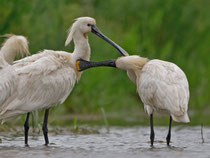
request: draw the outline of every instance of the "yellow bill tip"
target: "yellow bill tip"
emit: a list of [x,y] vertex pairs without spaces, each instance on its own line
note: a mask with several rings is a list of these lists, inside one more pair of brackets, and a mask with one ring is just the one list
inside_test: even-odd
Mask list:
[[126,55],[125,53],[125,56],[129,56],[128,52]]
[[76,61],[76,67],[77,71],[80,71],[79,62],[81,61]]

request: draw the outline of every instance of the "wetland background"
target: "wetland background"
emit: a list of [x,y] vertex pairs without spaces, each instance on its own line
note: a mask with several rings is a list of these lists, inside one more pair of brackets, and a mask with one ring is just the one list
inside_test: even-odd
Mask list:
[[[81,16],[89,16],[96,19],[98,28],[106,35],[126,50],[130,54],[135,54],[153,59],[157,58],[176,63],[186,74],[189,81],[190,90],[189,114],[192,122],[188,125],[210,125],[210,96],[209,92],[210,86],[209,82],[210,72],[210,1],[206,0],[201,1],[193,0],[154,0],[135,0],[131,1],[123,0],[108,0],[104,1],[94,0],[29,0],[15,0],[11,1],[5,0],[0,0],[0,35],[11,33],[27,36],[29,43],[30,53],[36,53],[42,49],[64,50],[69,52],[73,52],[73,43],[67,47],[63,47],[67,34],[66,30],[70,27],[74,19]],[[149,120],[144,112],[142,104],[136,91],[136,87],[128,78],[125,71],[109,68],[100,68],[89,70],[84,72],[79,82],[63,105],[59,105],[55,107],[50,111],[49,122],[49,126],[53,127],[59,126],[66,127],[70,126],[76,128],[81,125],[86,125],[90,126],[101,125],[118,126],[149,125]],[[91,61],[97,61],[119,57],[119,53],[112,47],[94,35],[89,32],[89,41],[92,52]],[[1,131],[15,130],[16,126],[22,126],[24,122],[25,116],[7,122],[4,126],[0,126]],[[35,112],[32,122],[34,126],[41,126],[43,118],[43,111]],[[159,125],[163,126],[168,125],[169,117],[159,116],[155,115],[155,125]],[[5,38],[0,38],[1,44]]]

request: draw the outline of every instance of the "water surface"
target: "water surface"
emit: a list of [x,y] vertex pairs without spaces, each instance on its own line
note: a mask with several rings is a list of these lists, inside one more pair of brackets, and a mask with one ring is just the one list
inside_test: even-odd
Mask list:
[[2,141],[0,144],[0,158],[14,158],[12,157],[19,158],[27,157],[34,158],[45,158],[49,157],[56,158],[70,157],[75,158],[83,158],[81,157],[91,158],[95,157],[100,158],[112,157],[127,158],[127,157],[132,158],[142,157],[147,158],[151,157],[162,158],[162,157],[167,158],[167,157],[174,158],[184,158],[188,157],[193,158],[197,158],[210,157],[210,128],[203,128],[205,142],[203,144],[201,137],[200,127],[184,127],[178,126],[172,128],[172,133],[171,146],[167,147],[165,139],[168,129],[167,127],[155,127],[155,140],[153,149],[150,147],[149,136],[149,127],[111,127],[109,133],[106,132],[105,128],[97,128],[99,133],[95,132],[88,134],[75,134],[71,132],[68,132],[56,134],[50,133],[49,137],[51,144],[48,146],[44,146],[44,140],[43,135],[29,136],[29,143],[30,147],[24,147],[24,137],[22,136],[7,134],[3,133],[0,137]]

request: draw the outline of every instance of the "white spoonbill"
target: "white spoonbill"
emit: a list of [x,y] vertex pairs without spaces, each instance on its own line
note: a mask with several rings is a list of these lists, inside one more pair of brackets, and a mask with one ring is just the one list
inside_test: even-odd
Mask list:
[[28,140],[29,120],[30,112],[39,109],[46,108],[45,113],[43,125],[43,132],[45,140],[45,145],[49,144],[47,124],[48,120],[48,115],[50,107],[63,103],[69,95],[75,84],[80,78],[82,72],[78,72],[76,68],[76,60],[79,59],[89,60],[91,54],[87,36],[88,32],[92,32],[96,34],[105,40],[113,45],[124,55],[128,54],[117,45],[101,33],[97,28],[95,19],[88,17],[82,17],[77,19],[69,30],[69,33],[65,45],[68,45],[73,39],[75,47],[73,53],[70,53],[62,51],[45,50],[39,53],[15,62],[13,67],[17,72],[19,77],[18,88],[16,92],[12,93],[10,97],[5,101],[1,107],[0,112],[0,119],[5,120],[20,114],[27,113],[26,121],[24,125],[25,129],[25,144],[28,145]]
[[151,134],[150,136],[151,142],[151,146],[153,146],[154,138],[155,136],[153,126],[153,112],[170,115],[169,129],[168,134],[166,138],[167,142],[167,145],[169,145],[171,136],[171,125],[172,119],[177,122],[182,122],[186,123],[190,121],[187,112],[188,108],[189,94],[189,88],[187,79],[185,73],[176,65],[172,63],[156,59],[152,60],[138,56],[134,55],[133,56],[121,57],[115,60],[112,60],[100,62],[91,62],[85,61],[81,59],[77,61],[78,66],[78,70],[81,71],[91,67],[106,66],[116,67],[122,69],[127,70],[128,77],[135,83],[137,84],[137,90],[141,99],[144,104],[144,108],[147,113],[150,117]]
[[14,69],[11,65],[13,62],[16,56],[20,56],[29,55],[28,47],[28,43],[27,39],[23,36],[11,35],[5,35],[5,37],[8,37],[2,45],[1,49],[0,50],[0,107],[4,101],[16,90],[17,86],[17,84],[16,84],[18,79],[17,74]]

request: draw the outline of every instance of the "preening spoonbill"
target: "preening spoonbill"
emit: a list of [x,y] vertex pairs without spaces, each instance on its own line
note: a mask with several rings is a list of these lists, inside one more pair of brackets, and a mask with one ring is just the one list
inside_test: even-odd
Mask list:
[[137,84],[137,90],[141,99],[144,104],[144,108],[146,112],[150,117],[151,134],[150,136],[151,142],[151,146],[153,146],[154,139],[155,135],[153,127],[153,112],[164,114],[169,114],[170,116],[169,129],[168,134],[166,138],[167,142],[167,145],[169,145],[171,136],[171,125],[172,119],[177,122],[184,122],[186,123],[190,121],[187,112],[188,108],[189,94],[189,88],[187,79],[185,73],[176,65],[172,63],[156,59],[154,60],[149,60],[146,58],[134,55],[134,56],[121,57],[115,60],[112,60],[100,62],[91,62],[85,61],[81,59],[77,61],[78,66],[78,70],[81,71],[91,67],[106,66],[116,67],[122,69],[127,70],[128,77],[135,83]]
[[28,140],[29,120],[30,112],[39,109],[46,108],[45,113],[43,125],[43,132],[45,140],[45,145],[49,144],[48,135],[48,131],[47,127],[48,117],[50,107],[54,106],[58,104],[62,104],[66,99],[70,93],[74,86],[76,81],[80,80],[81,72],[77,72],[76,65],[76,60],[79,59],[89,60],[91,54],[87,36],[90,31],[94,33],[111,44],[120,51],[124,55],[128,54],[116,44],[109,39],[100,32],[96,26],[96,22],[95,19],[88,17],[79,17],[73,24],[69,31],[67,39],[64,45],[68,45],[73,39],[75,47],[73,53],[70,53],[62,51],[45,50],[36,54],[15,62],[16,63],[12,66],[18,74],[19,78],[18,87],[16,92],[12,93],[10,97],[1,105],[0,114],[0,120],[6,120],[20,114],[27,113],[26,121],[24,125],[25,129],[25,144],[28,145]]
[[27,39],[23,36],[11,35],[5,35],[5,37],[8,37],[2,45],[1,49],[0,50],[0,109],[1,107],[1,106],[10,95],[16,90],[17,86],[17,82],[18,78],[17,74],[14,69],[11,65],[13,62],[16,56],[20,56],[29,55],[28,47],[28,43]]

